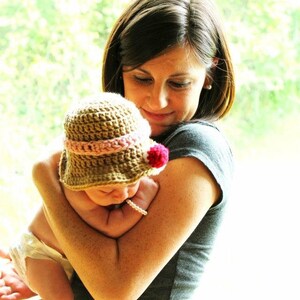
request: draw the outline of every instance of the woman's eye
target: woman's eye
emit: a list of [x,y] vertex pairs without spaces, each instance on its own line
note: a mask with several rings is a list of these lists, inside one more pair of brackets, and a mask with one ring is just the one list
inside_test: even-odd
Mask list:
[[171,81],[170,80],[169,85],[172,87],[176,89],[183,89],[188,87],[191,83],[190,81],[185,82],[181,82]]
[[136,81],[143,84],[150,84],[152,83],[152,79],[147,77],[134,76],[135,81]]

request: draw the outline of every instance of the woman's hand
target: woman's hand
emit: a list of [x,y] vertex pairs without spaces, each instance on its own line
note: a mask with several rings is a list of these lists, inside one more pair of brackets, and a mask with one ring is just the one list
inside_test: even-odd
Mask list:
[[16,272],[14,268],[10,258],[8,254],[4,249],[0,249],[0,300],[14,300],[27,299],[35,295],[21,279]]

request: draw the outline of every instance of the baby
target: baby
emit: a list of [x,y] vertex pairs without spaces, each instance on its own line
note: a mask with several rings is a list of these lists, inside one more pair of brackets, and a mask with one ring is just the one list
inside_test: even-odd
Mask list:
[[[118,238],[139,222],[143,216],[147,216],[147,210],[158,190],[158,184],[148,177],[159,173],[165,166],[168,160],[168,149],[149,138],[151,130],[149,124],[140,114],[135,105],[118,94],[108,93],[100,93],[93,97],[75,104],[66,115],[64,125],[65,133],[64,146],[59,165],[59,175],[65,195],[70,204],[82,219],[95,229],[112,238]],[[50,227],[41,208],[31,223],[27,232],[23,233],[17,243],[10,248],[10,253],[17,272],[31,289],[45,300],[54,299],[74,299],[69,280],[73,273],[73,268],[65,256]]]

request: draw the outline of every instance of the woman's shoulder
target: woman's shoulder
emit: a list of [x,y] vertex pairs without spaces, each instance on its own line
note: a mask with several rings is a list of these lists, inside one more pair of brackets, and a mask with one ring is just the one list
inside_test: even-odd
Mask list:
[[223,133],[215,124],[203,121],[194,121],[180,124],[168,132],[168,133],[161,142],[167,147],[169,148],[170,154],[169,153],[170,160],[187,157],[192,157],[201,161],[211,172],[223,190],[227,189],[231,184],[234,171],[234,160],[230,145]]
[[204,136],[209,133],[210,134],[214,133],[215,134],[221,135],[222,134],[217,125],[211,122],[198,120],[192,120],[194,121],[185,122],[177,124],[172,127],[163,135],[158,138],[162,141],[162,140],[169,141],[175,138],[182,137],[188,138],[189,136],[197,134],[198,137]]
[[223,153],[225,155],[232,156],[231,149],[229,144],[225,136],[215,124],[209,122],[201,121],[193,121],[180,124],[168,131],[161,141],[166,146],[170,148],[171,160],[172,158],[172,154],[179,151],[183,153],[190,152],[206,152],[207,154],[216,155]]

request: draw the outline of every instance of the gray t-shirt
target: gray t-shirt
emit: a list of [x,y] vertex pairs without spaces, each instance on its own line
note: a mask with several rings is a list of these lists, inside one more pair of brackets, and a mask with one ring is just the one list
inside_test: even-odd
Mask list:
[[[207,122],[199,121],[192,121],[194,122],[185,123],[178,125],[156,140],[168,147],[170,151],[170,160],[185,157],[193,157],[200,160],[210,170],[220,187],[222,192],[219,200],[217,204],[210,208],[206,215],[186,241],[174,256],[153,281],[139,299],[150,299],[154,300],[173,299],[179,300],[190,299],[198,285],[205,266],[208,260],[219,228],[221,223],[227,201],[229,197],[233,175],[233,160],[230,148],[225,138],[215,125]],[[83,300],[92,298],[88,297],[81,284],[75,277],[72,285],[77,299]]]

